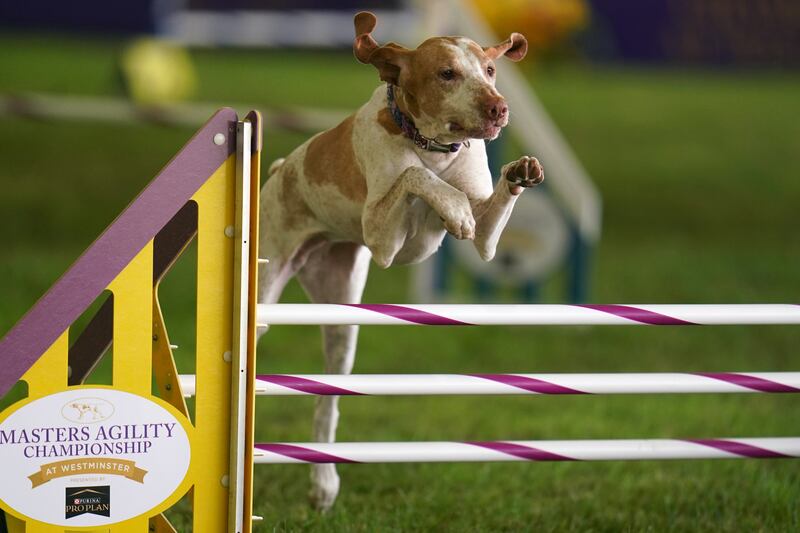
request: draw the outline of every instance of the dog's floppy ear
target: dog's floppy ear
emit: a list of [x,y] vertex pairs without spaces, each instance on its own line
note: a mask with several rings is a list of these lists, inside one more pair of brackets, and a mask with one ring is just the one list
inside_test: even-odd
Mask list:
[[361,63],[368,63],[370,55],[379,48],[378,44],[371,35],[377,23],[377,17],[371,12],[362,11],[355,15],[354,19],[355,33],[355,39],[353,45],[354,55]]
[[378,70],[382,80],[396,85],[402,68],[407,63],[410,50],[394,43],[389,43],[380,47],[371,34],[377,23],[377,19],[375,15],[369,12],[359,12],[354,19],[355,32],[356,36],[353,45],[354,56],[362,63],[371,64]]
[[504,55],[513,61],[519,61],[524,58],[527,52],[528,46],[526,38],[521,34],[515,32],[505,41],[493,46],[483,48],[484,52],[489,58],[494,59]]

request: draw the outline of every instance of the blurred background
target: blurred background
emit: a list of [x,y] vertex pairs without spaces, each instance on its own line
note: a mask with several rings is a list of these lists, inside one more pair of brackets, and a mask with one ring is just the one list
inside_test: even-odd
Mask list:
[[[488,46],[519,30],[532,46],[524,62],[498,64],[500,87],[511,103],[511,127],[489,150],[493,169],[526,153],[539,157],[546,169],[546,184],[522,196],[494,263],[482,264],[471,249],[449,241],[433,259],[419,266],[372,270],[364,301],[745,303],[800,302],[800,7],[796,0],[524,0],[358,1],[162,0],[123,2],[28,1],[0,3],[0,329],[6,332],[219,106],[262,110],[266,120],[264,165],[292,150],[312,134],[332,126],[365,102],[379,82],[375,70],[352,57],[353,13],[366,8],[379,15],[375,38],[413,47],[430,35],[464,34]],[[257,481],[257,509],[275,529],[332,530],[798,530],[798,463],[722,462],[575,465],[422,465],[344,466],[342,500],[326,518],[310,513],[305,505],[306,473],[295,467],[273,467]],[[676,329],[666,328],[499,328],[443,330],[363,328],[357,372],[555,372],[795,370],[800,332],[789,327]],[[777,436],[797,434],[800,417],[793,397],[685,396],[654,398],[364,398],[343,400],[341,440],[455,440],[559,438]],[[191,248],[162,285],[161,298],[182,371],[192,371],[195,270]],[[319,334],[315,328],[273,328],[260,345],[259,372],[320,372]],[[260,440],[308,440],[313,401],[272,399],[259,405]],[[301,289],[292,283],[283,301],[305,301]],[[113,362],[110,355],[92,379],[103,383]],[[188,532],[178,508],[172,519]]]

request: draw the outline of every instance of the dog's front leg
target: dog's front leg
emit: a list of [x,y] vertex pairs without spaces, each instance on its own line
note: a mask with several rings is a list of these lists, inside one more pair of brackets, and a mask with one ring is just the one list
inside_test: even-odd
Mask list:
[[542,182],[544,178],[543,168],[536,158],[525,156],[518,160],[503,166],[501,172],[501,177],[495,187],[493,194],[487,199],[474,205],[474,211],[476,215],[476,228],[474,244],[482,259],[489,261],[494,257],[500,236],[512,212],[516,200],[523,189],[535,186]]
[[414,197],[419,197],[429,205],[440,217],[446,230],[459,239],[472,239],[475,235],[475,221],[467,195],[442,180],[427,168],[413,166],[406,168],[394,182],[385,194],[367,202],[362,219],[365,243],[370,250],[376,263],[383,268],[389,267],[409,236],[410,220],[410,203]]

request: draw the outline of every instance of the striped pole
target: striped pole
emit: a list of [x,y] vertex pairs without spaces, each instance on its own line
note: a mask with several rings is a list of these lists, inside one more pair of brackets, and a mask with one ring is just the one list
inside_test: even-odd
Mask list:
[[800,372],[765,372],[760,373],[658,373],[602,374],[472,374],[468,375],[426,374],[385,375],[257,375],[257,394],[273,396],[284,395],[454,395],[577,394],[697,393],[800,393]]
[[350,463],[455,462],[540,461],[581,461],[626,460],[780,458],[800,457],[800,437],[783,438],[671,439],[597,440],[527,441],[420,442],[330,443],[261,443],[255,445],[254,462],[259,464]]
[[[343,375],[317,374],[301,375],[269,374],[256,376],[255,394],[266,396],[318,395],[442,395],[605,394],[734,393],[800,393],[800,372],[755,372],[751,373],[637,373],[615,374],[370,374]],[[180,375],[183,394],[188,397],[195,395],[194,375]]]
[[724,305],[708,304],[668,305],[493,305],[460,305],[438,304],[425,305],[365,304],[260,304],[257,310],[257,321],[259,325],[479,325],[733,325],[800,324],[800,304],[738,304]]

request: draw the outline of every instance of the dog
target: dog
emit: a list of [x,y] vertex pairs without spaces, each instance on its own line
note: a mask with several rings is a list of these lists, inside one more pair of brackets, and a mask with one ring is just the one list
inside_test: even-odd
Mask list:
[[[379,267],[420,262],[438,250],[447,232],[459,239],[470,239],[482,258],[491,261],[499,238],[521,191],[543,181],[543,168],[536,158],[527,156],[503,166],[497,186],[493,186],[484,143],[497,137],[509,121],[507,101],[495,89],[495,60],[504,57],[517,62],[527,54],[527,40],[515,32],[504,42],[485,48],[464,37],[437,37],[426,40],[413,51],[391,42],[380,47],[371,34],[378,22],[374,14],[362,11],[355,16],[354,55],[359,62],[375,66],[383,83],[363,106],[336,127],[316,135],[270,167],[261,194],[261,254],[270,261],[259,268],[259,303],[276,303],[286,283],[295,275],[313,303],[360,303],[371,258]],[[358,326],[322,326],[326,373],[345,374],[352,370],[356,348]],[[332,506],[340,488],[335,465],[312,465],[310,499],[315,508],[325,511]],[[338,417],[337,396],[318,397],[313,421],[313,438],[319,442],[334,442]]]

